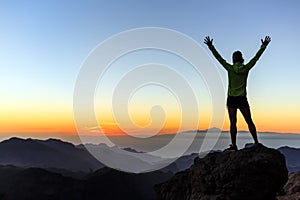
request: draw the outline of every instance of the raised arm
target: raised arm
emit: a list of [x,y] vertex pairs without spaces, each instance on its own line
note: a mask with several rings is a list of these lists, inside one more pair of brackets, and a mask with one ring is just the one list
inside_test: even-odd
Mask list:
[[209,48],[214,56],[219,62],[226,70],[230,70],[229,69],[231,65],[230,64],[226,62],[226,60],[222,58],[222,57],[217,51],[213,45],[212,43],[213,41],[214,40],[209,38],[211,37],[207,36],[204,40],[204,42]]
[[256,54],[246,65],[246,69],[251,69],[256,63],[266,48],[269,43],[270,43],[271,39],[269,36],[266,36],[264,40],[262,39],[261,38],[261,43],[262,43],[260,48]]

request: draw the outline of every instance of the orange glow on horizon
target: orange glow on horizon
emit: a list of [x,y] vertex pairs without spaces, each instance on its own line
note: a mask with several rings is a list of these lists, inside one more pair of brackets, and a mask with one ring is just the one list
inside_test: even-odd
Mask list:
[[[0,113],[1,128],[0,133],[4,134],[15,133],[19,133],[20,136],[23,133],[47,133],[48,135],[52,133],[59,133],[63,135],[77,135],[77,131],[73,117],[72,112],[63,112],[56,111],[48,112],[34,111],[26,112],[20,112],[16,114],[5,112]],[[275,115],[272,113],[257,113],[253,112],[253,119],[256,125],[258,132],[268,132],[291,133],[300,133],[300,128],[298,124],[299,114],[292,114],[288,117],[285,115]],[[112,116],[106,115],[105,120],[101,119],[99,124],[104,134],[109,135],[124,135],[128,133],[133,134],[131,135],[137,134],[157,132],[157,127],[153,126],[146,127],[150,123],[149,118],[136,118],[135,121],[136,127],[128,126],[121,126],[113,120]],[[174,116],[166,120],[162,128],[158,129],[159,134],[170,134],[193,129],[190,125],[187,124],[180,127],[180,119]],[[210,121],[209,117],[206,118],[202,117],[199,124],[198,129],[203,130],[209,128]],[[240,113],[238,111],[238,130],[248,130],[248,127]],[[223,127],[218,127],[224,130],[229,130],[229,124],[228,115],[226,114]],[[92,129],[87,131],[87,134],[92,133]]]

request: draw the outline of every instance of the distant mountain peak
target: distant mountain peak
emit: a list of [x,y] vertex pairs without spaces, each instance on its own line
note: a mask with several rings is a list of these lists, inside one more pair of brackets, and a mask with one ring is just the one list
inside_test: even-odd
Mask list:
[[60,142],[65,143],[69,143],[61,140],[61,139],[54,138],[50,138],[44,141],[46,141]]
[[1,141],[0,144],[3,143],[16,143],[23,142],[34,141],[34,139],[30,138],[25,139],[17,137],[11,137],[11,138]]
[[207,130],[207,131],[214,132],[222,132],[222,129],[216,127],[212,127],[208,129]]
[[22,141],[26,140],[21,138],[15,137],[11,137],[11,138],[4,140],[1,142],[8,141]]
[[60,139],[55,138],[51,138],[44,140],[30,138],[22,139],[24,138],[15,137],[11,137],[11,138],[4,140],[1,142],[0,143],[13,142],[31,142],[48,143],[52,143],[63,144],[75,146],[72,143],[64,141]]
[[76,147],[73,143],[66,142],[59,139],[50,138],[46,140],[32,139],[33,138],[24,139],[16,137],[11,138],[0,142],[0,165],[14,165],[20,167],[33,167],[50,168],[67,169],[73,171],[90,171],[90,169],[95,170],[103,167],[103,164],[101,163],[92,156],[84,149]]

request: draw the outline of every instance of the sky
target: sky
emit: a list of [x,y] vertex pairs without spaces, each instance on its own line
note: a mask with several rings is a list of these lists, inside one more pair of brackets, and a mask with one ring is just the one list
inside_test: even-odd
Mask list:
[[[73,95],[75,83],[83,63],[93,49],[108,38],[123,31],[145,27],[158,27],[170,29],[180,32],[198,42],[212,59],[220,74],[225,87],[227,83],[227,72],[213,59],[208,49],[203,42],[204,37],[208,35],[214,38],[214,45],[225,59],[230,63],[232,52],[242,50],[246,62],[253,57],[261,44],[260,39],[270,34],[272,40],[261,58],[249,74],[248,83],[248,97],[251,107],[252,115],[258,130],[262,132],[269,131],[285,133],[300,133],[299,121],[300,117],[300,83],[299,52],[300,41],[296,39],[300,34],[299,22],[300,16],[299,10],[300,2],[295,0],[279,1],[261,1],[257,0],[201,1],[192,0],[186,1],[157,0],[99,1],[47,1],[16,1],[0,1],[0,137],[20,136],[29,137],[51,136],[63,138],[76,133],[73,111]],[[163,126],[163,132],[177,131],[180,123],[180,107],[175,97],[166,89],[152,85],[139,91],[129,102],[130,117],[139,128],[125,127],[136,133],[154,130]],[[176,63],[184,62],[167,53],[159,53],[149,50],[136,53],[117,62],[106,82],[108,88],[117,83],[118,68],[144,63],[135,61],[140,60],[150,62],[147,56],[176,68]],[[112,99],[112,94],[107,93],[105,100],[99,95],[95,94],[95,112],[103,129],[111,135],[121,130],[106,102]],[[199,88],[192,86],[201,93],[196,98],[201,100],[199,129],[209,128],[211,115],[211,98],[203,80],[199,79]],[[156,105],[160,105],[165,108],[165,119],[163,119],[160,111],[149,116],[149,110]],[[238,118],[238,128],[245,131],[247,127],[239,113]],[[179,68],[180,73],[185,74],[187,78],[195,80],[187,68]],[[227,130],[229,122],[226,114],[222,129]],[[188,123],[182,127],[189,130]],[[224,111],[226,107],[224,98]]]

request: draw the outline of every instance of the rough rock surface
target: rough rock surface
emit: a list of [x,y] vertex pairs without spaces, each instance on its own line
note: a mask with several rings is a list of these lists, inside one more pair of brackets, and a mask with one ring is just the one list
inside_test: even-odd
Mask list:
[[286,194],[284,196],[280,196],[279,195],[278,200],[300,200],[300,171],[296,173],[293,173],[289,174],[289,177],[288,181],[284,187],[284,190]]
[[168,181],[164,183],[154,186],[157,193],[157,198],[161,200],[199,200],[248,200],[267,200],[275,199],[278,192],[280,192],[288,179],[288,172],[286,166],[285,157],[277,150],[266,147],[262,145],[258,145],[253,147],[242,149],[238,151],[224,152],[216,152],[210,153],[203,158],[195,158],[194,164],[191,168],[176,174]]

